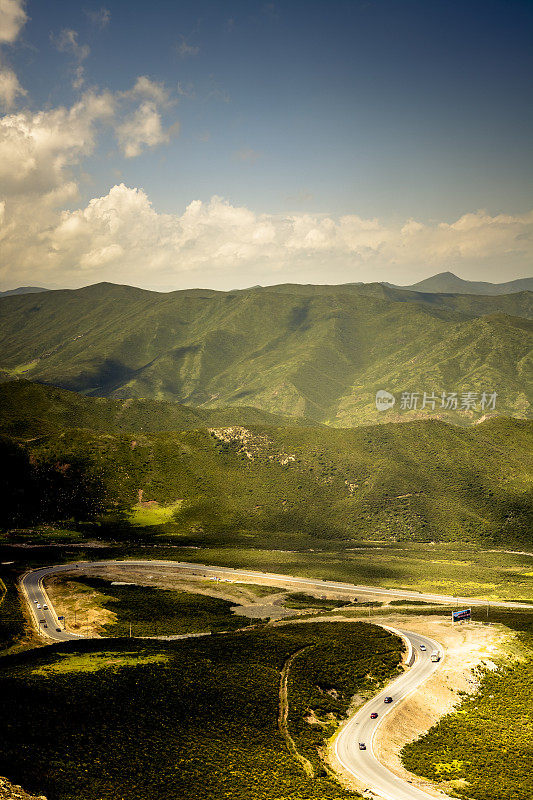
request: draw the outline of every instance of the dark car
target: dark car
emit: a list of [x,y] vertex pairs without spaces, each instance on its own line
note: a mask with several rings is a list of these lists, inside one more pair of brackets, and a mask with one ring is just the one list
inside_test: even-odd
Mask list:
[[43,626],[43,628],[48,628],[48,625],[45,623]]
[[61,632],[61,628],[56,628],[56,632]]
[[375,719],[378,718],[378,713],[376,712],[372,712],[370,716],[371,719]]
[[391,703],[392,701],[392,697],[390,696],[386,696],[384,699],[384,703]]
[[362,742],[360,742],[359,745],[359,749],[362,750],[366,750],[366,744]]

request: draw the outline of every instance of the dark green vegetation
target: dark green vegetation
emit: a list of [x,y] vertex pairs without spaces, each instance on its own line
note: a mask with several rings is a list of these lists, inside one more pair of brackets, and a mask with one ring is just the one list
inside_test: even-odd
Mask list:
[[436,781],[454,781],[454,794],[471,800],[529,800],[533,795],[532,751],[533,731],[533,713],[531,703],[531,694],[533,683],[533,615],[525,613],[521,615],[500,615],[503,622],[519,630],[528,631],[520,636],[528,654],[524,660],[502,666],[496,671],[486,671],[478,692],[465,698],[457,710],[441,719],[427,734],[417,741],[406,746],[401,753],[407,769]]
[[27,437],[58,433],[74,428],[84,428],[107,433],[189,430],[237,425],[297,426],[314,426],[313,421],[276,415],[250,407],[238,407],[207,409],[187,407],[175,402],[148,399],[116,400],[105,398],[88,398],[73,392],[20,380],[0,384],[0,405],[1,431],[7,435],[18,437]]
[[[291,686],[291,725],[299,742],[314,759],[322,737],[308,736],[300,717],[312,708],[342,716],[352,693],[375,689],[377,684],[396,671],[402,643],[379,628],[357,624],[330,623],[294,625],[164,644],[130,640],[75,642],[4,659],[0,682],[4,721],[0,729],[0,772],[30,790],[44,792],[50,800],[120,800],[124,797],[151,800],[220,800],[223,796],[238,800],[298,800],[334,800],[353,796],[324,774],[310,779],[289,753],[277,727],[280,672],[288,656],[305,647],[305,675],[296,670]],[[131,666],[132,656],[138,659],[137,666]]]
[[[2,460],[10,462],[9,489],[0,508],[0,521],[7,527],[46,521],[97,520],[103,525],[91,532],[100,536],[127,534],[128,513],[141,499],[173,506],[171,522],[145,529],[161,536],[181,535],[183,544],[242,543],[248,546],[256,539],[264,549],[277,542],[299,547],[319,547],[318,541],[339,542],[364,538],[409,541],[479,541],[497,544],[528,543],[533,529],[533,501],[531,493],[531,453],[533,449],[533,424],[524,420],[492,419],[471,428],[457,427],[433,420],[346,429],[319,427],[274,427],[254,424],[244,428],[162,432],[118,431],[112,419],[107,430],[98,410],[108,401],[81,398],[53,389],[12,384],[3,387],[4,406],[11,410],[1,417],[5,437],[0,443]],[[99,417],[98,427],[62,429],[63,420],[76,421],[80,401],[84,405],[86,422]],[[40,409],[44,423],[32,423],[31,408]],[[136,419],[136,401],[129,401],[129,413]]]
[[21,604],[21,600],[17,592],[15,579],[10,570],[0,566],[0,653],[21,640],[24,634],[24,617]]
[[105,608],[117,615],[116,622],[104,625],[104,635],[114,637],[128,636],[131,624],[132,635],[137,637],[182,634],[211,631],[215,632],[243,627],[249,624],[249,619],[231,613],[232,602],[199,594],[134,585],[116,585],[104,579],[82,577],[75,582],[80,588],[89,587],[98,591],[104,598],[102,603]]
[[[354,623],[356,630],[347,629],[348,641],[328,637],[319,644],[298,654],[291,665],[288,682],[289,713],[288,728],[299,753],[309,760],[317,773],[321,770],[322,764],[319,753],[324,741],[334,733],[338,720],[346,714],[351,699],[356,693],[371,694],[392,675],[399,660],[398,638],[387,636],[383,628],[381,636],[377,633],[370,638],[365,635],[366,627],[365,623]],[[311,711],[314,716],[314,724],[307,721]],[[353,659],[357,649],[356,664]]]
[[353,604],[348,600],[341,600],[322,598],[318,598],[312,595],[307,594],[303,592],[294,592],[288,594],[283,601],[283,605],[289,608],[300,609],[312,608],[328,610]]
[[[531,397],[531,370],[532,292],[496,296],[433,294],[403,291],[378,284],[335,286],[306,286],[288,285],[231,292],[191,290],[162,294],[108,283],[84,288],[0,297],[0,370],[5,379],[23,377],[93,395],[122,398],[143,397],[178,401],[193,406],[253,406],[268,412],[303,416],[337,425],[404,420],[418,414],[395,409],[384,414],[375,410],[374,395],[379,388],[394,392],[493,391],[498,393],[497,413],[527,416]],[[480,417],[480,412],[440,412],[438,405],[434,412],[454,421],[470,422]]]

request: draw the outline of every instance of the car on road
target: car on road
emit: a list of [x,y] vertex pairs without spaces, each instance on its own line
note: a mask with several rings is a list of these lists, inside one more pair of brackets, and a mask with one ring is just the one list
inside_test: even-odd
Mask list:
[[363,742],[359,742],[359,749],[362,750],[366,750],[366,744]]
[[48,607],[45,603],[43,606],[43,609],[48,610]]
[[422,651],[426,651],[426,646],[423,644],[420,645],[420,650]]
[[56,632],[61,632],[61,628],[56,628]]
[[384,699],[384,703],[386,703],[387,704],[392,702],[392,697],[390,696],[386,696]]
[[370,718],[373,719],[374,719],[378,718],[378,714],[377,712],[373,712],[370,714]]
[[41,607],[40,603],[37,603],[37,609],[41,609]]
[[44,623],[43,626],[43,628],[48,628],[48,627],[47,623]]

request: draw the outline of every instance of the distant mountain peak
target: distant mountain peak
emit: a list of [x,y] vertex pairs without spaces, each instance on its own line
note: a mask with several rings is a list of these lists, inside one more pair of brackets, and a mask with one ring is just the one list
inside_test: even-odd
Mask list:
[[501,295],[533,290],[533,278],[524,278],[498,284],[482,281],[471,281],[461,278],[450,271],[445,271],[410,285],[396,285],[384,281],[384,285],[391,288],[409,291],[442,294],[454,294]]

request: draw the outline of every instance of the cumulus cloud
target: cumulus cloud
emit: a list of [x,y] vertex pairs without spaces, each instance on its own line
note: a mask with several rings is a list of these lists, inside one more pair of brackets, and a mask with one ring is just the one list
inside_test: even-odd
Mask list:
[[[256,213],[215,196],[208,203],[197,200],[190,203],[182,214],[161,214],[156,211],[145,192],[122,183],[113,187],[106,195],[92,199],[85,207],[61,213],[55,223],[29,236],[26,249],[36,265],[44,264],[56,282],[87,283],[105,279],[160,288],[193,285],[216,285],[223,287],[290,280],[342,282],[352,280],[389,280],[406,269],[437,270],[459,265],[478,265],[504,259],[507,265],[524,263],[533,251],[533,212],[522,215],[490,215],[483,211],[467,214],[452,223],[426,224],[412,220],[393,225],[351,214],[337,219],[325,215],[295,214],[284,216]],[[7,230],[10,223],[9,210],[6,206],[4,224],[0,231]]]
[[11,43],[15,42],[19,35],[21,29],[24,25],[28,18],[25,9],[25,2],[22,0],[0,0],[0,43]]
[[70,108],[63,107],[36,113],[27,111],[3,116],[0,120],[0,178],[3,193],[15,195],[22,193],[43,194],[59,188],[62,184],[71,180],[69,169],[94,150],[97,123],[113,118],[115,102],[111,92],[87,92],[82,99]]
[[162,124],[161,116],[153,102],[145,101],[139,105],[135,112],[125,119],[116,129],[119,145],[125,157],[130,158],[139,156],[145,147],[153,147],[169,141],[172,132],[177,131],[177,125],[174,125],[172,131],[169,129],[165,130]]

